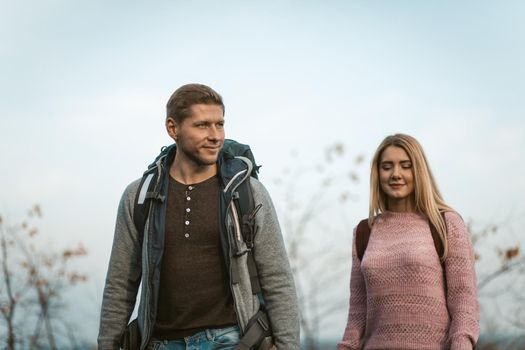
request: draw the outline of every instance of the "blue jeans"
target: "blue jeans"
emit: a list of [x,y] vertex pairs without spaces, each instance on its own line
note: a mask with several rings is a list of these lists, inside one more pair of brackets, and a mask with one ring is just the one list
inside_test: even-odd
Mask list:
[[207,329],[188,337],[182,339],[172,340],[152,341],[149,348],[153,350],[214,350],[218,349],[225,350],[234,350],[239,343],[240,339],[240,332],[238,326],[233,326],[220,329]]

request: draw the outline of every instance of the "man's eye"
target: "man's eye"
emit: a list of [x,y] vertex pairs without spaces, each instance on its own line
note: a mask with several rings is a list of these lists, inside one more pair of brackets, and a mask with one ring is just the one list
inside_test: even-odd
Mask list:
[[224,123],[218,123],[217,126],[217,128],[221,128],[221,130],[224,126]]
[[197,124],[197,127],[200,128],[205,128],[206,126],[206,124]]

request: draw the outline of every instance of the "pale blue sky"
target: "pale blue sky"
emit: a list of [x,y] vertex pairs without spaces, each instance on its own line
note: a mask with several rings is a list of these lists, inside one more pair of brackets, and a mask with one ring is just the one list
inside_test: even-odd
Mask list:
[[[57,245],[83,241],[89,250],[95,298],[99,297],[107,264],[117,203],[126,184],[139,176],[160,147],[170,142],[163,129],[164,103],[175,88],[190,81],[208,84],[223,94],[226,104],[227,136],[251,144],[259,162],[264,165],[261,176],[279,206],[280,194],[272,182],[289,160],[291,149],[314,157],[335,141],[344,142],[353,153],[364,153],[368,160],[382,137],[395,132],[410,133],[422,142],[446,199],[466,218],[491,221],[512,214],[518,228],[523,226],[525,187],[523,180],[525,139],[524,105],[525,85],[525,4],[520,1],[221,1],[36,1],[0,1],[0,121],[2,165],[0,176],[0,210],[15,220],[34,202],[42,203],[46,216],[43,226]],[[365,180],[356,191],[361,197],[348,215],[352,221],[366,215],[367,184]],[[96,334],[96,324],[86,332]],[[343,327],[341,315],[335,322]]]

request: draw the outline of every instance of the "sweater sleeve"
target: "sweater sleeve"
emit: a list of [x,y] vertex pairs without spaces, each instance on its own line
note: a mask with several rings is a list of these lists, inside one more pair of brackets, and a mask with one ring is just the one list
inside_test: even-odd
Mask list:
[[469,233],[462,219],[457,213],[451,212],[447,212],[445,215],[447,227],[448,243],[448,254],[445,261],[445,265],[447,289],[447,305],[451,319],[448,336],[449,338],[450,349],[455,350],[472,349],[479,337],[479,306],[477,298],[477,291],[474,253]]
[[121,199],[117,216],[114,238],[104,291],[101,311],[100,326],[98,338],[98,350],[114,350],[119,349],[119,341],[125,329],[134,307],[141,276],[141,242],[133,222],[132,213],[134,200],[140,180],[137,180],[128,186]]
[[366,288],[364,278],[361,269],[361,260],[357,257],[356,244],[356,230],[354,228],[352,248],[352,265],[350,281],[350,293],[348,319],[342,340],[337,347],[338,350],[346,350],[361,349],[364,336],[366,323],[367,303]]
[[259,279],[266,303],[266,307],[272,328],[275,345],[277,349],[300,350],[300,327],[298,303],[294,281],[275,209],[268,193],[264,186],[257,180],[251,179],[255,203],[263,204],[256,218],[259,231],[255,237],[255,246],[259,247],[253,252],[258,271]]

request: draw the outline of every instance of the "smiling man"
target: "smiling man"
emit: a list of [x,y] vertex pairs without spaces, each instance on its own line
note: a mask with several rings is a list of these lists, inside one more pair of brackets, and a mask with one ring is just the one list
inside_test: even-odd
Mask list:
[[[247,157],[237,157],[225,151],[224,106],[221,96],[207,85],[189,84],[181,87],[173,93],[167,104],[166,130],[175,142],[144,176],[127,187],[120,202],[113,245],[104,292],[98,341],[99,349],[117,349],[121,346],[132,349],[267,349],[274,345],[279,349],[299,349],[299,323],[296,293],[277,218],[271,199],[262,184],[250,175],[254,166]],[[126,327],[135,304],[140,283],[142,287],[137,319]],[[248,194],[253,205],[249,215],[242,215],[244,199]],[[247,240],[243,229],[250,226],[253,237]],[[147,210],[141,209],[148,200],[152,200]],[[137,220],[138,215],[147,217],[144,221]]]

